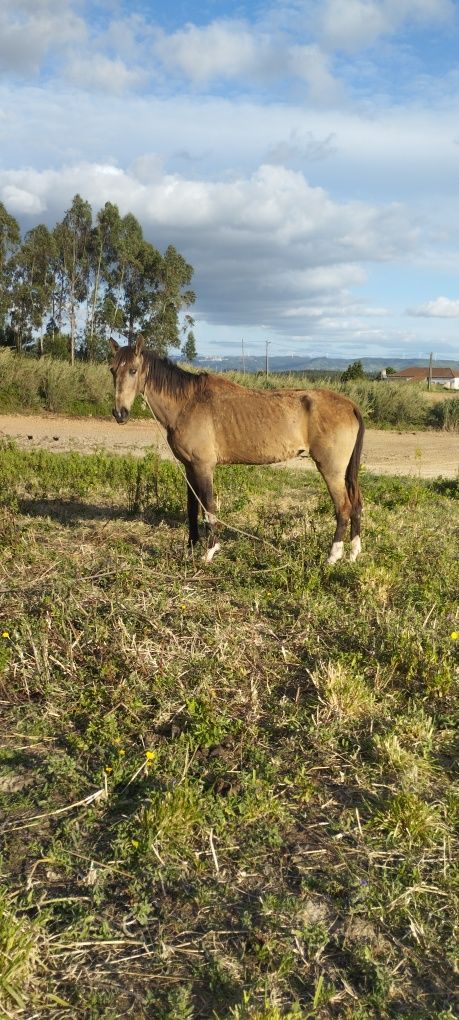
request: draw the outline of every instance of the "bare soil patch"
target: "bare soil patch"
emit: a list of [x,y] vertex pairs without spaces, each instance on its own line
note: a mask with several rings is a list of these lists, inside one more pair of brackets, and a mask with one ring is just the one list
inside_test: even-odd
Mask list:
[[[123,454],[129,453],[140,457],[147,449],[156,448],[161,457],[171,458],[164,431],[152,420],[133,420],[120,427],[111,419],[72,418],[55,415],[9,415],[0,415],[0,438],[12,438],[23,448],[41,448],[59,451],[73,450],[86,453],[102,450]],[[368,471],[380,474],[411,475],[423,478],[442,477],[455,477],[459,470],[459,437],[453,433],[428,431],[404,432],[370,429],[366,431],[362,461]],[[314,467],[309,458],[295,458],[282,465],[305,471]]]

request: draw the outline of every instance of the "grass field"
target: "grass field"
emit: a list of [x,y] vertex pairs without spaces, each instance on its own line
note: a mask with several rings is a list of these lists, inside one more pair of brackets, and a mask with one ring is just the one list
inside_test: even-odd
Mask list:
[[[186,553],[183,482],[172,463],[99,455],[26,453],[6,444],[0,460],[1,605],[0,642],[1,765],[0,1014],[17,1018],[152,1018],[156,1020],[368,1020],[398,1017],[407,1020],[449,1020],[459,1015],[458,948],[458,682],[459,678],[458,483],[362,477],[365,500],[364,554],[356,564],[325,565],[333,526],[329,500],[319,476],[255,468],[225,468],[218,476],[225,544],[210,569]],[[255,540],[230,531],[229,524],[249,531]]]

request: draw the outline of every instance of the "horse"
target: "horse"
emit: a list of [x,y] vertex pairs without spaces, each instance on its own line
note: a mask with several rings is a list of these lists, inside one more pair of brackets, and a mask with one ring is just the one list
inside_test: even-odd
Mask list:
[[120,346],[114,339],[110,340],[113,356],[111,367],[115,390],[114,418],[120,425],[126,422],[135,397],[142,394],[155,417],[166,430],[168,444],[176,458],[184,467],[187,481],[188,545],[192,548],[199,540],[198,513],[202,506],[207,542],[205,560],[209,563],[220,548],[216,532],[217,518],[213,487],[213,475],[216,464],[272,464],[308,452],[326,483],[335,509],[336,527],[327,563],[334,564],[343,557],[345,533],[350,520],[350,560],[355,561],[361,550],[360,530],[362,505],[358,476],[365,425],[359,408],[345,395],[326,389],[285,389],[264,391],[249,389],[213,373],[188,371],[146,349],[144,340],[140,335],[133,346]]

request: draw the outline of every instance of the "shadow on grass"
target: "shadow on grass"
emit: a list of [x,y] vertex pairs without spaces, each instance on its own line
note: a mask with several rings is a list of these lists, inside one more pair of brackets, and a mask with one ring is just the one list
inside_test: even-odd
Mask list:
[[163,523],[174,529],[185,527],[186,520],[184,515],[173,511],[162,511],[150,508],[141,512],[136,512],[124,506],[110,504],[98,504],[69,499],[41,499],[23,499],[19,501],[19,510],[22,515],[33,517],[47,517],[67,527],[74,527],[80,523],[92,521],[141,521],[153,527]]

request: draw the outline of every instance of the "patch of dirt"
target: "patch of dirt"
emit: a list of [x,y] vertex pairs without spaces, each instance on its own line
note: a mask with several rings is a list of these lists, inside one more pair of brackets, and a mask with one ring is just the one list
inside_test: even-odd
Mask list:
[[[55,415],[9,415],[0,415],[0,437],[14,439],[21,447],[31,449],[42,448],[58,451],[72,450],[87,453],[103,450],[121,454],[130,453],[139,457],[148,449],[156,449],[161,457],[172,458],[163,429],[152,420],[134,420],[120,426],[110,419],[72,418]],[[409,475],[422,478],[444,477],[455,478],[459,470],[459,437],[453,433],[428,431],[404,432],[369,429],[364,436],[363,463],[369,472],[380,474]],[[316,469],[308,457],[290,459],[279,466],[303,470]]]

